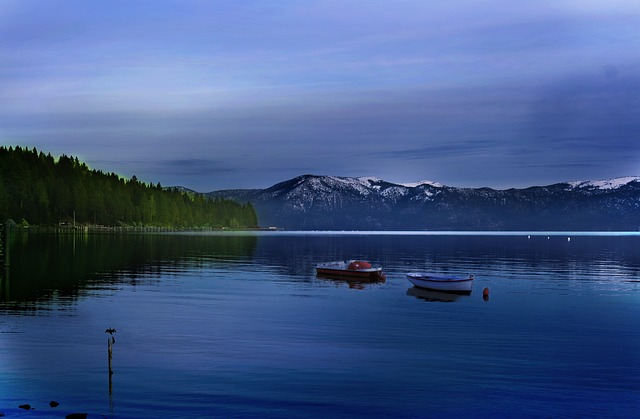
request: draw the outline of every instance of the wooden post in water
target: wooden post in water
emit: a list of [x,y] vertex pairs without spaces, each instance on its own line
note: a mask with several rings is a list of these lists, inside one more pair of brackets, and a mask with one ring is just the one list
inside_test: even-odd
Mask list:
[[111,381],[111,375],[113,374],[112,365],[112,339],[111,336],[108,340],[108,367],[110,379]]
[[110,335],[108,339],[108,363],[109,385],[109,393],[110,401],[112,398],[112,377],[113,373],[112,364],[112,349],[115,342],[115,337],[112,335],[117,331],[113,328],[109,328],[104,331]]

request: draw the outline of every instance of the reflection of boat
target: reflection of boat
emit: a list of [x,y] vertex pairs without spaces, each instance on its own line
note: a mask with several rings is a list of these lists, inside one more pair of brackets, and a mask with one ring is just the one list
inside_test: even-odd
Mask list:
[[336,277],[363,279],[383,279],[386,277],[380,266],[372,266],[368,261],[354,260],[345,261],[337,261],[321,263],[316,266],[316,271],[318,275]]
[[[439,291],[416,287],[412,287],[407,290],[406,294],[422,300],[433,302],[453,302],[461,298],[469,298],[464,296],[459,292],[453,292]],[[469,292],[464,294],[469,295]]]
[[472,288],[474,277],[472,273],[467,277],[457,277],[440,274],[422,273],[410,273],[406,276],[412,284],[417,287],[441,291],[463,293],[470,293]]

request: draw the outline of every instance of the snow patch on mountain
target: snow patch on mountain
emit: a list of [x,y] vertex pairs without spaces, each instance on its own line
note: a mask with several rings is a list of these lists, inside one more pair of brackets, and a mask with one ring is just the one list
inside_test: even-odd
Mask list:
[[605,190],[616,189],[629,183],[635,181],[640,181],[640,177],[621,177],[617,178],[605,180],[591,181],[578,181],[566,182],[573,188],[591,188]]
[[426,180],[422,180],[422,181],[410,183],[403,183],[399,185],[401,185],[410,188],[412,188],[424,185],[440,188],[444,187],[445,186],[437,182]]
[[[409,193],[409,190],[405,187],[396,186],[392,186],[380,191],[380,194],[386,198],[399,198],[405,196]],[[380,188],[379,186],[376,187]]]
[[360,177],[355,179],[360,180],[363,184],[368,185],[372,184],[373,183],[378,183],[383,182],[383,180],[379,178],[375,177]]

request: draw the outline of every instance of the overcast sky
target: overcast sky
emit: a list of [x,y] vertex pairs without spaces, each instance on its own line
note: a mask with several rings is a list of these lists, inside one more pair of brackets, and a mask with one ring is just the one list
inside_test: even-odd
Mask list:
[[325,1],[281,0],[215,1],[193,0],[106,1],[0,0],[0,144],[34,147],[55,156],[74,155],[96,169],[167,186],[182,185],[202,192],[232,188],[263,188],[302,174],[377,177],[394,182],[435,181],[452,186],[505,188],[640,175],[640,0],[463,0]]

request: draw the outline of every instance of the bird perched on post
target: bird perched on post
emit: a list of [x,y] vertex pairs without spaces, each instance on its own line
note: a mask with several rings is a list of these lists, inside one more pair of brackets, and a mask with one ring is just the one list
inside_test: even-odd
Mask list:
[[111,343],[115,343],[115,338],[112,334],[116,332],[116,329],[109,327],[111,328],[106,329],[105,332],[105,333],[109,333],[111,336]]

